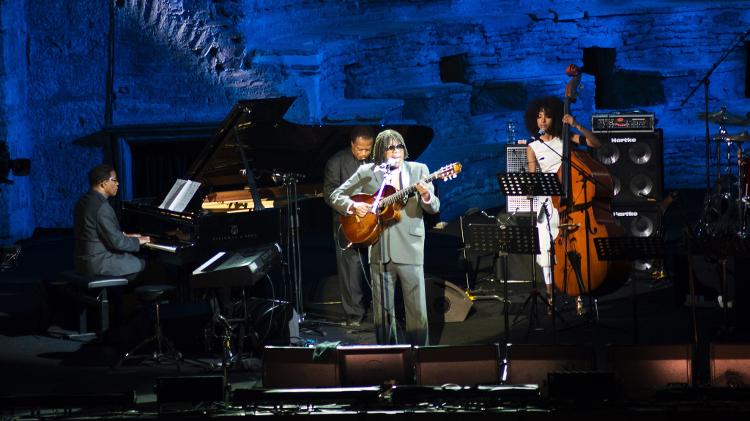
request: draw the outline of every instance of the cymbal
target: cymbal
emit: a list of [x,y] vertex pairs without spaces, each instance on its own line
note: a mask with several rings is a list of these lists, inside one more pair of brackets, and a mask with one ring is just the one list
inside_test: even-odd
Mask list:
[[726,135],[719,135],[712,137],[715,141],[738,142],[750,141],[750,133],[746,130],[738,134],[734,135],[724,134]]
[[719,124],[734,125],[739,125],[750,126],[750,119],[732,114],[726,111],[726,109],[722,107],[723,108],[719,111],[707,114],[705,113],[699,113],[698,117],[703,120],[708,120],[715,123]]

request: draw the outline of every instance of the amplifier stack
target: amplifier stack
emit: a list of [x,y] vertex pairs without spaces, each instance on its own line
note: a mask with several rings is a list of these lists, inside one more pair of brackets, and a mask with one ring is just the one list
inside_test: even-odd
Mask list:
[[[625,236],[636,237],[649,237],[660,234],[661,226],[661,212],[659,208],[664,196],[663,167],[663,130],[653,128],[654,115],[635,114],[631,115],[621,114],[617,118],[598,116],[592,117],[592,125],[597,127],[598,137],[602,144],[600,148],[592,151],[593,157],[606,166],[611,174],[614,185],[614,196],[612,200],[612,210],[616,221],[625,231]],[[633,263],[634,273],[648,273],[655,270],[656,262],[651,260],[638,260]]]
[[[654,127],[656,120],[654,113],[630,112],[606,113],[592,115],[592,129],[602,143],[601,148],[592,150],[592,157],[605,165],[612,176],[615,190],[612,202],[613,215],[629,236],[648,237],[659,233],[661,222],[659,206],[664,195],[663,156],[663,131]],[[511,173],[528,171],[526,145],[506,145],[506,172]],[[507,212],[529,212],[529,200],[525,197],[507,197]],[[635,264],[636,271],[649,271],[653,262],[639,262]],[[533,204],[533,211],[538,211],[539,202],[535,200]]]

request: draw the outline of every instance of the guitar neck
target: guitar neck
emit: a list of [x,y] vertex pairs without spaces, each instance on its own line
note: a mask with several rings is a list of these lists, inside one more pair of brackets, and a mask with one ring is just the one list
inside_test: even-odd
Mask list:
[[[415,183],[390,195],[382,200],[381,205],[383,207],[387,207],[392,205],[398,201],[403,199],[408,196],[416,190],[417,183]],[[432,181],[437,178],[440,171],[437,171],[422,178],[419,182],[423,182],[427,183]]]

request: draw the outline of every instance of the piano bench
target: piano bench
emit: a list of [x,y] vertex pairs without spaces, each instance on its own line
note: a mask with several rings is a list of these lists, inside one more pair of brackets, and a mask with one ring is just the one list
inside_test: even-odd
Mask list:
[[[83,275],[71,270],[61,272],[56,280],[51,283],[58,287],[64,287],[66,295],[82,305],[79,314],[79,323],[78,334],[66,335],[70,339],[103,338],[103,334],[109,329],[110,305],[107,288],[128,285],[129,281],[121,276],[109,276],[105,275],[95,276]],[[88,328],[88,310],[95,307],[100,317],[100,323],[97,332],[90,332]]]

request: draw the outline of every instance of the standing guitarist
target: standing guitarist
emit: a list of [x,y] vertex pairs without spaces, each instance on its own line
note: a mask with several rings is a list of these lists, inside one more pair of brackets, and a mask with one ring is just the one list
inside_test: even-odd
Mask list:
[[[365,283],[365,270],[361,253],[359,248],[346,247],[346,243],[341,244],[339,213],[334,210],[333,232],[335,243],[338,281],[342,302],[342,306],[347,317],[346,324],[351,327],[358,327],[365,317],[366,307],[364,302],[365,294],[363,287]],[[326,203],[331,207],[330,196],[331,192],[355,173],[358,167],[368,162],[373,147],[374,133],[372,128],[365,126],[356,126],[350,133],[351,142],[348,148],[342,149],[331,157],[326,163],[324,176],[323,191]]]
[[379,240],[370,247],[370,265],[372,281],[373,312],[378,344],[393,344],[398,343],[394,303],[395,283],[398,278],[401,282],[406,318],[406,341],[413,345],[429,345],[428,324],[423,264],[424,257],[425,229],[423,219],[424,211],[434,215],[439,209],[439,200],[435,194],[433,185],[420,182],[429,172],[427,166],[420,163],[403,161],[409,156],[403,137],[395,130],[385,130],[377,135],[373,151],[373,164],[361,166],[349,179],[331,193],[330,199],[332,206],[342,213],[355,214],[361,218],[374,210],[370,203],[352,201],[351,196],[361,193],[375,194],[384,182],[398,191],[416,182],[416,193],[406,197],[406,202],[401,204],[399,221],[384,229]]

